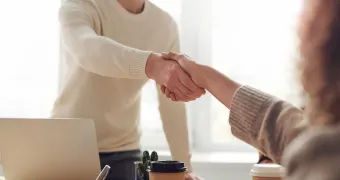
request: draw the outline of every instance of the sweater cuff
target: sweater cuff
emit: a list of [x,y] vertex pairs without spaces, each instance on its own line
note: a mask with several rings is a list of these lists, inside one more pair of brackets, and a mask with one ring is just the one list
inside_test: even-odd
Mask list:
[[259,129],[255,127],[258,123],[256,122],[262,112],[261,110],[263,106],[272,96],[248,86],[244,86],[239,88],[234,95],[231,106],[230,112],[229,121],[233,135],[242,140],[246,142],[251,144],[252,137],[256,137],[256,135]]
[[148,77],[146,74],[145,69],[148,58],[152,52],[150,51],[138,51],[135,53],[131,53],[130,57],[128,58],[129,60],[129,71],[132,76],[137,77],[144,79],[148,79]]

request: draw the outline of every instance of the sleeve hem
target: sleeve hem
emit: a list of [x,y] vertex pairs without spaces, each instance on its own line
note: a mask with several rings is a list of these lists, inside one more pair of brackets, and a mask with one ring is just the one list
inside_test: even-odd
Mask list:
[[129,73],[133,76],[137,76],[144,79],[148,79],[148,77],[146,74],[145,69],[148,58],[150,56],[151,52],[149,51],[141,51],[141,52],[134,54],[133,55],[129,57]]
[[229,122],[231,126],[232,133],[237,137],[247,142],[252,139],[250,136],[255,137],[257,133],[257,129],[253,126],[256,125],[256,121],[261,113],[263,105],[270,100],[272,96],[255,89],[248,86],[244,86],[239,88],[234,95],[231,106],[230,113]]

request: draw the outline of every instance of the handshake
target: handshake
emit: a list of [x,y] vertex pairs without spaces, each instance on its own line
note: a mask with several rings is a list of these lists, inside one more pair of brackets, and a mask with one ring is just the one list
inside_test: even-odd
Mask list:
[[184,54],[171,53],[164,53],[160,54],[152,53],[149,57],[146,66],[146,73],[149,78],[155,80],[157,84],[161,85],[161,89],[164,94],[173,101],[181,101],[186,102],[194,100],[202,96],[205,92],[205,83],[204,76],[200,73],[201,65],[197,64],[189,57]]

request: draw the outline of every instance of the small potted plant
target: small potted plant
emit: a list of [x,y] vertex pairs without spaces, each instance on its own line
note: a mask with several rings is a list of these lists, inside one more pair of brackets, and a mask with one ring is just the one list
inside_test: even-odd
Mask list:
[[136,166],[136,172],[142,180],[149,180],[149,176],[148,171],[150,167],[152,161],[158,161],[158,156],[157,152],[153,151],[151,154],[151,157],[148,151],[144,151],[141,158],[141,162],[138,162]]

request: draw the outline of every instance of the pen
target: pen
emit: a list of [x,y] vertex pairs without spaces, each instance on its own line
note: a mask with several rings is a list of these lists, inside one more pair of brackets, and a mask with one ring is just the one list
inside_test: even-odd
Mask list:
[[108,174],[111,167],[107,165],[102,169],[102,170],[98,176],[97,176],[96,180],[105,180]]

